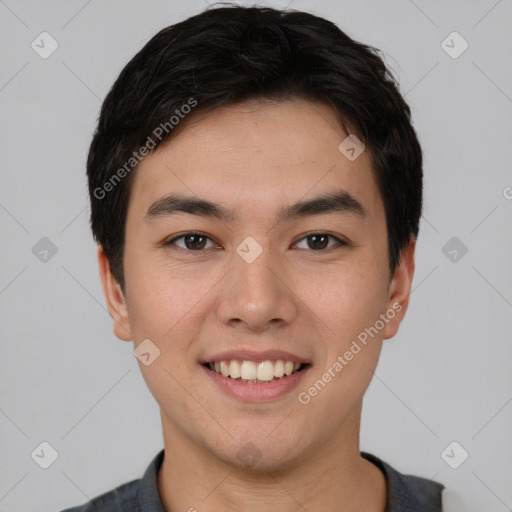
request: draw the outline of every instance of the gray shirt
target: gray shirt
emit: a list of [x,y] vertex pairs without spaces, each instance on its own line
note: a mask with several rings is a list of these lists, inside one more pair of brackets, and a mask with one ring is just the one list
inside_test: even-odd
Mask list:
[[[85,505],[67,509],[61,512],[166,512],[160,498],[157,483],[157,476],[164,457],[164,450],[161,450],[153,459],[147,468],[142,478],[130,481],[93,499]],[[442,512],[441,495],[445,485],[423,478],[410,475],[403,475],[378,458],[362,451],[361,456],[376,465],[384,473],[387,483],[387,502],[385,512]]]

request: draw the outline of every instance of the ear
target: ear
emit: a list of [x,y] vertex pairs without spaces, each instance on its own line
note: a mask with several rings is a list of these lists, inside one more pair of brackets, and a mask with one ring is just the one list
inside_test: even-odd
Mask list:
[[100,244],[98,246],[98,260],[100,275],[104,294],[109,312],[114,322],[113,328],[115,336],[124,341],[131,341],[131,331],[128,316],[128,311],[124,295],[118,282],[111,272],[110,263]]
[[415,262],[414,258],[415,254],[416,241],[415,237],[411,235],[409,245],[402,250],[400,261],[395,271],[389,286],[389,293],[386,312],[386,316],[391,319],[386,324],[384,331],[384,339],[392,338],[397,333],[399,326],[405,315],[408,306],[415,266]]

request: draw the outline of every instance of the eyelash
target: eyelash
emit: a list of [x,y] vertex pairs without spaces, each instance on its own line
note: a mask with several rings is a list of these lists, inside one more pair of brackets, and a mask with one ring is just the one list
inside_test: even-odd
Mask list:
[[[330,238],[336,240],[338,246],[347,246],[351,245],[338,237],[326,232],[317,231],[309,233],[303,236],[297,243],[312,236],[325,235]],[[165,246],[169,246],[174,245],[177,240],[191,236],[196,236],[203,237],[213,242],[213,240],[209,237],[203,233],[199,232],[186,232],[171,239],[163,243]],[[176,246],[178,250],[184,251],[190,253],[198,252],[197,253],[203,252],[207,249],[192,250],[182,247]],[[311,252],[326,252],[336,247],[332,246],[324,249],[314,250],[310,249]]]

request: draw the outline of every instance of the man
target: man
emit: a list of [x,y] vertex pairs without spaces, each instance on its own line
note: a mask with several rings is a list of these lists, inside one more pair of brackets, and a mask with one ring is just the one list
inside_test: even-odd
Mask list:
[[140,369],[161,410],[164,448],[152,461],[142,479],[129,482],[71,511],[299,511],[354,511],[381,512],[441,510],[442,484],[402,474],[373,455],[359,452],[359,439],[362,399],[376,368],[383,340],[395,336],[407,308],[414,270],[414,252],[422,206],[422,155],[407,106],[375,49],[355,42],[328,21],[306,13],[265,8],[224,7],[211,9],[161,31],[126,65],[105,100],[87,162],[91,206],[91,222],[98,249],[101,280],[117,338],[133,342]]

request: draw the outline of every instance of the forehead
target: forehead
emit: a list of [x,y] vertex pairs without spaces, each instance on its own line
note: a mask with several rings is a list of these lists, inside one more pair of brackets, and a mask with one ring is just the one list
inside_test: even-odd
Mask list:
[[358,200],[373,217],[382,213],[382,204],[372,169],[370,154],[365,150],[353,161],[339,147],[348,136],[333,110],[324,104],[301,100],[276,103],[247,102],[234,106],[224,107],[207,114],[199,112],[190,116],[168,142],[146,157],[136,169],[131,192],[129,213],[141,218],[155,201],[171,192],[198,196],[226,206],[235,211],[239,209],[248,215],[276,210],[283,204],[343,189]]

